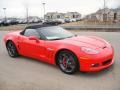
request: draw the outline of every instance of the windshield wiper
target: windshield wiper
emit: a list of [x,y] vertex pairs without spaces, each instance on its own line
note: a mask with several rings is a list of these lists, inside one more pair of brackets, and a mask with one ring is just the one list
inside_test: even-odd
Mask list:
[[52,40],[59,40],[69,38],[71,38],[75,36],[70,36],[68,37],[61,38],[49,39]]
[[54,39],[49,39],[52,40],[57,40],[66,39],[64,38],[58,38]]

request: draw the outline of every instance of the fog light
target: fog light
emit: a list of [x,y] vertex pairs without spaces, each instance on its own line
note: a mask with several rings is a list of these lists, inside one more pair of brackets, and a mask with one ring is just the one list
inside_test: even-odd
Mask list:
[[97,64],[91,64],[92,67],[98,67],[99,66],[98,62]]

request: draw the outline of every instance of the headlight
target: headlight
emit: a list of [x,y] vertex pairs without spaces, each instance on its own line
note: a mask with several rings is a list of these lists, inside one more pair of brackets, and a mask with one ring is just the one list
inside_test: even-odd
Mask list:
[[97,54],[100,53],[96,50],[91,48],[85,47],[81,47],[81,50],[86,53],[89,54]]

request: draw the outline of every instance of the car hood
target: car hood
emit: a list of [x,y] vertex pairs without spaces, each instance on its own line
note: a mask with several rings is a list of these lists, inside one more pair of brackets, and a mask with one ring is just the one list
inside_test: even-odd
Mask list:
[[75,37],[64,39],[64,42],[75,45],[80,46],[94,47],[97,48],[102,48],[106,47],[107,42],[104,40],[98,37],[94,36],[77,36]]

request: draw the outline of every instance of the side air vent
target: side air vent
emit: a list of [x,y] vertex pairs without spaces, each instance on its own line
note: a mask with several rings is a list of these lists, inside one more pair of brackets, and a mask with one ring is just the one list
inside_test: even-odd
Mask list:
[[107,48],[107,46],[104,46],[103,49]]

